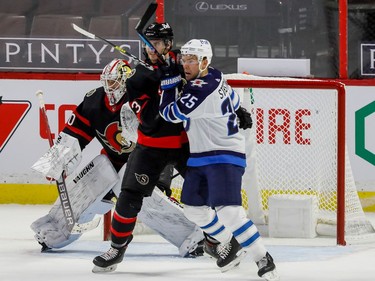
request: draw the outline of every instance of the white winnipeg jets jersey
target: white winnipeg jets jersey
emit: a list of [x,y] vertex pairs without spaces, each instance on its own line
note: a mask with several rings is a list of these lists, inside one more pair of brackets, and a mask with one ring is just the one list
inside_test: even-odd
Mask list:
[[245,167],[245,148],[244,137],[239,131],[237,121],[237,117],[235,111],[240,107],[240,100],[238,94],[228,85],[221,72],[211,67],[210,66],[208,75],[190,81],[186,84],[180,97],[176,97],[176,93],[174,89],[164,91],[162,97],[160,104],[160,113],[165,120],[176,123],[183,121],[189,140],[191,157],[188,161],[188,166],[201,166],[222,163],[229,163]]

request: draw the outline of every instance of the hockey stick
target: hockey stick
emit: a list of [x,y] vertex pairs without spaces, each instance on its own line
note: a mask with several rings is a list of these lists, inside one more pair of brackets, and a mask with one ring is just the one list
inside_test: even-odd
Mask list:
[[[76,223],[66,186],[65,179],[65,171],[63,171],[61,175],[58,179],[55,179],[62,208],[63,208],[63,213],[67,223],[70,233],[75,234],[82,233],[95,228],[99,225],[100,218],[89,222],[80,224]],[[39,105],[41,114],[43,118],[47,133],[49,144],[51,148],[54,144],[50,127],[45,107],[45,103],[43,97],[43,93],[40,89],[35,93],[39,100]]]
[[89,32],[73,23],[71,24],[73,28],[73,29],[80,33],[81,34],[89,38],[97,40],[100,40],[108,44],[113,47],[114,47],[114,49],[120,52],[120,53],[129,57],[141,64],[147,68],[150,68],[148,69],[153,70],[152,66],[151,66],[145,62],[134,55],[128,52],[124,49],[119,46],[118,46],[104,38]]
[[143,42],[157,55],[159,62],[163,64],[167,64],[162,54],[159,53],[145,35],[144,36],[143,30],[147,23],[153,15],[155,12],[157,8],[157,3],[150,3],[150,4],[142,17],[137,24],[135,28],[135,29]]
[[178,171],[177,173],[171,176],[171,178],[172,180],[177,177],[181,175]]

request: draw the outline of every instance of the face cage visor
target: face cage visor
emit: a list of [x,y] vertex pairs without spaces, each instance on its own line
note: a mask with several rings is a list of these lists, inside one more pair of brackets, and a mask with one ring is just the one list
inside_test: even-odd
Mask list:
[[117,75],[112,75],[102,74],[100,77],[101,82],[103,86],[108,99],[111,106],[117,104],[123,96],[125,93],[125,89],[126,85],[125,83],[126,79],[125,78],[125,74],[122,78],[118,78]]

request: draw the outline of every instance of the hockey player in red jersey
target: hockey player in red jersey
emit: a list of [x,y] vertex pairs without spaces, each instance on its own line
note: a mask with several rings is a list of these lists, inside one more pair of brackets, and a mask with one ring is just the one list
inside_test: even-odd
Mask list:
[[[189,153],[189,148],[184,130],[181,124],[173,124],[165,121],[159,114],[160,88],[160,75],[159,68],[163,66],[158,60],[158,56],[147,45],[145,48],[146,62],[152,65],[152,70],[139,64],[135,69],[134,75],[126,81],[130,107],[136,115],[139,121],[138,134],[138,140],[133,152],[130,156],[121,187],[121,192],[117,202],[112,221],[111,234],[111,248],[105,253],[94,258],[93,262],[95,266],[92,272],[104,272],[113,271],[122,260],[126,249],[132,239],[135,224],[145,198],[151,195],[161,172],[169,164],[173,164],[181,175],[185,175],[186,163]],[[167,62],[180,67],[176,62],[178,53],[172,51],[173,39],[173,31],[168,23],[153,23],[146,28],[145,34],[157,51],[164,57]],[[179,72],[183,73],[181,67]]]
[[[114,59],[104,68],[100,78],[102,86],[87,93],[82,101],[74,111],[60,134],[54,146],[38,161],[33,165],[33,169],[48,177],[58,178],[64,170],[68,176],[67,181],[68,188],[74,215],[78,223],[84,223],[93,219],[96,214],[103,214],[112,209],[114,203],[111,200],[116,198],[120,194],[121,178],[130,154],[135,149],[135,142],[123,137],[126,129],[122,126],[121,113],[126,108],[129,97],[126,88],[126,81],[135,74],[135,70],[130,67],[126,60]],[[158,189],[152,196],[148,198],[147,205],[142,211],[142,222],[149,226],[177,247],[182,256],[188,256],[191,252],[197,253],[198,242],[204,238],[197,227],[185,218],[180,207]],[[49,213],[35,221],[31,226],[35,233],[35,237],[45,250],[63,247],[78,239],[82,234],[73,234],[68,231],[60,202],[58,199]],[[89,168],[74,175],[74,171],[80,162],[82,155],[81,151],[95,138],[102,144],[101,158],[95,158]],[[161,177],[157,179],[152,183],[170,195],[170,186],[173,169],[167,167],[163,172]],[[162,205],[161,213],[165,212],[180,220],[173,222],[176,228],[170,229],[163,225],[170,223],[166,217],[152,211],[156,208],[160,209]],[[136,120],[135,114],[131,117]]]

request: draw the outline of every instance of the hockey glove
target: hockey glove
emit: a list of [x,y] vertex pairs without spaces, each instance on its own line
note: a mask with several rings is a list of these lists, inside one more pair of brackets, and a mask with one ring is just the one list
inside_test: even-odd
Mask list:
[[182,79],[178,65],[173,61],[171,60],[166,60],[167,64],[159,66],[159,70],[161,79],[161,88],[162,90],[166,90],[171,89],[177,87],[181,84]]
[[121,135],[123,139],[121,141],[123,145],[129,146],[131,142],[135,143],[137,140],[138,136],[137,131],[139,123],[137,117],[133,111],[130,107],[129,103],[128,102],[124,104],[123,103],[120,113],[121,128],[122,127]]
[[67,176],[72,173],[77,167],[80,163],[82,158],[81,150],[78,139],[63,132],[60,132],[55,144],[35,163],[33,165],[31,168],[49,178],[58,179],[61,175],[64,170]]
[[171,189],[171,185],[173,173],[174,168],[173,165],[167,165],[161,174],[157,183],[156,186],[169,197],[170,197],[172,193]]
[[247,111],[244,107],[240,106],[238,110],[236,112],[238,118],[239,124],[239,128],[244,129],[244,130],[252,127],[253,121],[252,123],[252,118],[250,112]]

